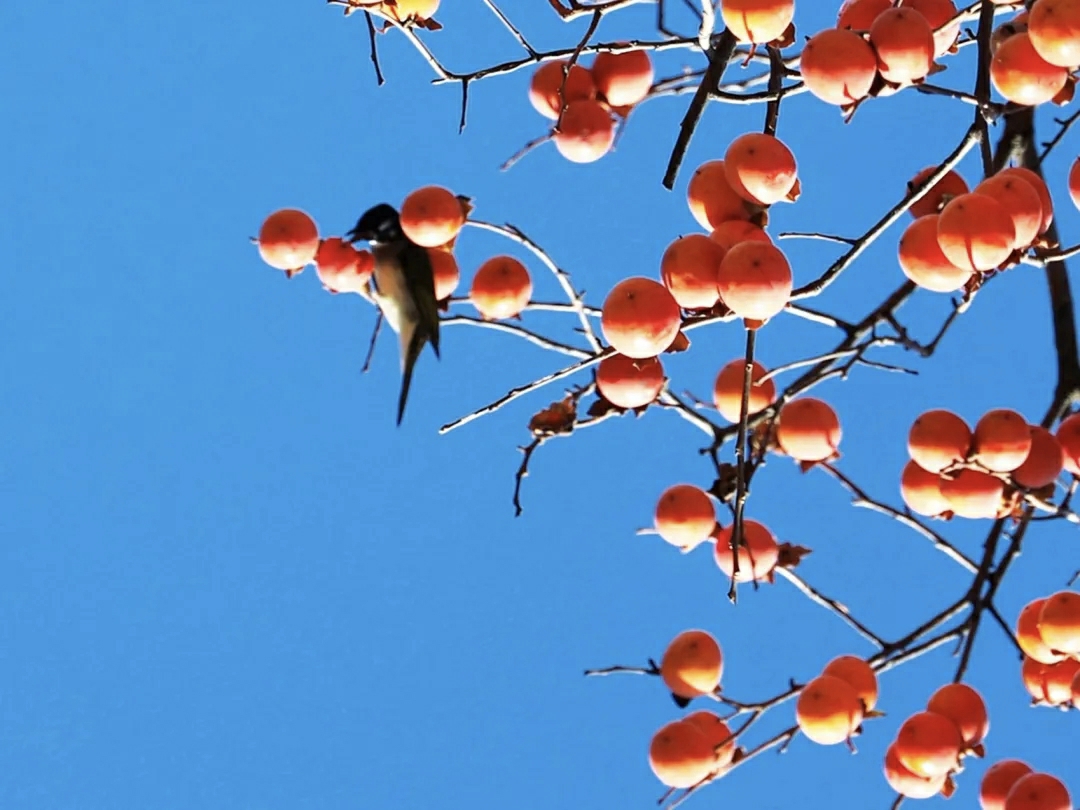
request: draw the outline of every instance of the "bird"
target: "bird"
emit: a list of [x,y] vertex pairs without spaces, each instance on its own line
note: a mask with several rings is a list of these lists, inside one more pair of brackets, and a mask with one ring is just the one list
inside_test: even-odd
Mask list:
[[390,326],[399,337],[402,377],[396,424],[401,425],[415,365],[426,343],[430,343],[435,354],[439,360],[439,316],[435,292],[433,269],[427,249],[411,241],[402,230],[399,212],[388,203],[380,203],[365,212],[346,236],[348,242],[366,241],[370,243],[374,260],[372,297]]

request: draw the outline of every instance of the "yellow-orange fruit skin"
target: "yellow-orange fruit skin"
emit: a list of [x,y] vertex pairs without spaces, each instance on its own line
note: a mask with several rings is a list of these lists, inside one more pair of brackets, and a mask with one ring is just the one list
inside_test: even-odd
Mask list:
[[[736,582],[762,581],[767,578],[778,560],[778,546],[775,537],[767,527],[754,520],[745,520],[743,526],[743,542],[738,551],[739,571],[734,577]],[[714,559],[720,569],[729,577],[733,577],[734,567],[731,546],[733,526],[730,525],[715,533]]]
[[766,43],[781,37],[794,18],[794,0],[725,0],[721,6],[721,14],[724,24],[736,38],[743,42]]
[[664,491],[658,500],[654,514],[654,526],[662,538],[669,543],[687,551],[697,546],[709,538],[716,525],[715,506],[705,491],[696,486],[688,484],[677,484]]
[[1075,206],[1080,210],[1080,156],[1071,165],[1068,177],[1068,187],[1070,198]]
[[1080,594],[1072,591],[1060,591],[1048,597],[1040,610],[1038,624],[1039,635],[1052,650],[1072,655],[1080,654]]
[[1004,810],[1004,805],[1007,794],[1020,778],[1032,772],[1031,766],[1020,760],[1010,759],[1000,761],[989,767],[984,774],[980,784],[979,801],[982,810]]
[[412,242],[425,247],[438,247],[446,244],[457,236],[464,224],[466,216],[460,202],[450,190],[439,186],[426,186],[412,192],[403,201],[400,212],[400,220],[402,231]]
[[666,725],[657,731],[651,741],[649,751],[649,764],[656,777],[664,784],[673,788],[690,788],[711,774],[715,760],[713,748],[701,730],[694,724],[681,720]]
[[1052,706],[1062,707],[1067,706],[1072,702],[1073,692],[1072,687],[1074,680],[1080,673],[1080,660],[1067,658],[1054,664],[1037,666],[1042,667],[1042,686],[1045,696],[1045,701]]
[[664,253],[661,262],[661,278],[681,308],[690,310],[711,308],[718,302],[717,275],[725,253],[721,247],[704,234],[691,234],[680,237],[670,244]]
[[1006,260],[1012,252],[1016,237],[1012,218],[1001,204],[989,196],[970,193],[953,198],[941,211],[938,221],[938,241],[943,253],[954,265],[970,270],[986,271],[995,268]]
[[614,142],[614,120],[606,108],[596,100],[580,100],[569,103],[564,111],[559,130],[553,137],[556,148],[562,156],[571,162],[581,164],[594,162],[604,156],[611,148]]
[[1012,218],[1016,235],[1014,245],[1015,249],[1022,249],[1031,245],[1040,233],[1043,219],[1042,203],[1037,191],[1025,180],[1019,177],[995,175],[979,183],[973,191],[977,194],[984,194],[997,200],[1006,210]]
[[942,493],[948,502],[952,511],[958,516],[970,519],[995,518],[1001,503],[1004,487],[1003,482],[990,474],[971,469],[961,469],[949,479],[943,479],[941,486]]
[[1039,0],[1031,8],[1028,18],[1028,32],[1033,48],[1047,62],[1052,65],[1065,68],[1072,68],[1080,65],[1080,5],[1074,0]]
[[[949,170],[928,190],[926,194],[913,204],[909,210],[915,220],[931,214],[938,214],[943,205],[954,197],[969,193],[969,188],[965,180],[954,170]],[[917,173],[908,183],[908,189],[909,193],[938,170],[939,166],[929,166]]]
[[1030,452],[1024,462],[1012,472],[1013,481],[1020,486],[1030,489],[1040,489],[1054,482],[1064,469],[1064,453],[1059,442],[1054,435],[1040,426],[1034,425],[1029,427],[1032,441]]
[[910,457],[924,469],[936,473],[965,458],[969,451],[972,439],[972,433],[966,422],[953,412],[943,409],[934,409],[925,412],[916,418],[909,432],[908,441],[908,450]]
[[747,221],[739,220],[727,220],[711,231],[709,238],[723,248],[725,252],[743,241],[757,241],[772,244],[772,240],[763,229]]
[[961,683],[951,683],[940,687],[931,697],[927,705],[927,710],[951,719],[959,728],[965,745],[970,748],[982,742],[989,732],[990,724],[986,705],[980,693],[971,686]]
[[297,209],[281,209],[269,215],[261,226],[257,242],[260,256],[269,266],[282,270],[300,270],[307,264],[313,261],[320,245],[318,230],[314,220],[304,211]]
[[858,35],[847,29],[826,29],[813,36],[804,46],[801,59],[801,69],[803,80],[808,90],[822,101],[839,106],[851,104],[863,98],[869,93],[877,72],[877,59],[872,48]]
[[597,369],[597,386],[602,396],[616,406],[627,409],[639,408],[652,403],[663,389],[665,382],[665,376],[661,360],[656,357],[635,360],[620,354],[614,354],[602,360]]
[[822,675],[809,682],[801,691],[796,704],[796,720],[802,733],[813,742],[823,745],[834,745],[847,741],[863,720],[863,710],[856,690],[846,681],[832,675]]
[[565,96],[567,103],[595,98],[596,88],[591,72],[579,64],[575,64],[571,67],[568,77],[564,75],[566,60],[543,63],[533,74],[529,92],[530,102],[536,111],[550,120],[557,120],[561,110],[563,97],[560,93],[565,78]]
[[720,264],[717,274],[717,290],[724,303],[740,317],[759,320],[767,320],[782,311],[788,302],[793,288],[793,281],[791,268],[784,253],[774,245],[756,241],[745,241],[736,245],[727,252]]
[[1054,434],[1062,448],[1064,458],[1064,466],[1066,470],[1074,475],[1080,475],[1080,413],[1071,415],[1062,421]]
[[824,667],[822,674],[837,677],[847,682],[854,688],[866,711],[872,711],[877,703],[878,695],[878,684],[876,675],[870,665],[864,660],[852,655],[842,655],[833,659]]
[[839,419],[832,407],[820,399],[804,397],[788,402],[781,410],[777,432],[777,440],[784,453],[799,461],[810,462],[826,461],[836,455],[842,435]]
[[508,256],[497,256],[484,262],[474,276],[470,291],[470,300],[483,317],[490,320],[510,318],[519,314],[529,302],[533,288],[531,278],[525,266],[515,258]]
[[[713,401],[719,413],[730,422],[737,423],[741,415],[741,402],[745,371],[745,359],[736,359],[725,365],[718,374],[714,382]],[[753,414],[772,404],[776,398],[775,384],[771,378],[762,383],[757,382],[768,373],[766,368],[755,361],[752,365],[750,395],[748,405],[748,414]]]
[[668,689],[679,697],[690,699],[713,692],[720,683],[723,670],[722,650],[714,637],[706,631],[694,629],[679,633],[668,646],[661,660],[661,677]]
[[1008,409],[995,409],[986,413],[975,426],[973,442],[973,459],[992,472],[1011,472],[1021,465],[1030,453],[1032,438],[1028,424],[1021,414]]
[[436,12],[440,5],[440,0],[396,0],[396,4],[391,10],[393,16],[402,21],[413,19],[430,19]]
[[612,107],[627,107],[638,103],[646,97],[651,87],[654,75],[654,70],[648,51],[638,50],[619,53],[599,52],[590,69],[597,88],[604,96]]
[[635,359],[641,359],[657,356],[670,346],[679,332],[681,317],[678,305],[668,289],[654,280],[641,277],[632,277],[618,283],[606,298],[602,309],[601,328],[605,338],[619,353]]
[[1053,220],[1053,202],[1048,188],[1043,180],[1037,173],[1025,167],[1009,167],[999,172],[994,176],[1003,177],[1016,176],[1029,183],[1037,192],[1042,204],[1043,222],[1039,233],[1044,233],[1049,227]]
[[454,256],[450,251],[429,247],[428,251],[431,261],[434,280],[436,301],[442,301],[450,297],[457,288],[460,282],[460,269]]
[[1068,78],[1068,69],[1051,64],[1041,57],[1032,44],[1029,31],[1018,33],[1001,43],[991,60],[991,81],[1000,94],[1009,101],[1026,106],[1034,106],[1048,102],[1064,88]]
[[941,479],[937,473],[929,472],[912,460],[906,463],[901,476],[901,495],[907,507],[917,514],[929,517],[941,515],[950,509],[949,502],[941,492]]
[[745,199],[754,203],[769,205],[784,200],[795,185],[797,178],[797,165],[793,153],[781,140],[771,135],[760,133],[746,133],[734,139],[727,149],[724,159],[725,173],[731,187]]
[[947,777],[943,775],[929,778],[921,776],[909,770],[901,761],[896,751],[896,742],[887,749],[884,766],[884,771],[886,779],[891,788],[904,797],[915,799],[925,799],[930,798],[940,793]]
[[747,203],[730,185],[723,160],[712,160],[702,164],[695,171],[688,184],[687,199],[691,213],[702,228],[711,230],[730,220],[748,221],[752,215]]
[[954,265],[942,251],[938,242],[937,233],[939,215],[928,214],[912,222],[901,236],[898,247],[898,261],[905,276],[920,287],[933,292],[944,293],[954,292],[962,288],[972,276],[972,270]]
[[952,0],[902,0],[901,6],[919,11],[927,20],[934,32],[935,52],[935,58],[942,56],[949,51],[958,37],[960,30],[960,23],[954,23],[938,32],[939,28],[956,16],[957,9]]
[[888,9],[877,17],[870,28],[869,41],[876,54],[878,69],[885,80],[902,84],[924,78],[929,72],[933,63],[935,47],[933,32],[925,16],[914,10],[900,7]]
[[924,711],[912,715],[901,725],[896,740],[898,758],[910,771],[924,777],[935,777],[947,774],[958,766],[960,753],[964,743],[959,729],[952,720],[932,712]]
[[1021,611],[1018,617],[1016,628],[1017,641],[1026,656],[1036,662],[1043,664],[1052,664],[1062,660],[1065,656],[1059,652],[1054,652],[1041,635],[1038,627],[1042,609],[1046,602],[1046,598],[1039,598],[1028,603]]
[[728,766],[731,762],[735,752],[736,742],[728,725],[718,715],[706,710],[701,710],[687,715],[683,721],[695,725],[705,736],[714,749],[716,758],[715,769],[719,770]]
[[847,0],[841,7],[837,21],[837,28],[846,28],[858,31],[868,31],[879,14],[892,7],[892,0]]
[[1031,773],[1022,777],[1016,782],[1006,798],[1003,810],[1072,810],[1072,802],[1068,790],[1062,781],[1051,775],[1040,773]]
[[360,293],[366,289],[367,282],[373,272],[374,260],[369,251],[358,251],[349,243],[336,236],[322,240],[314,258],[317,275],[327,290],[336,293]]

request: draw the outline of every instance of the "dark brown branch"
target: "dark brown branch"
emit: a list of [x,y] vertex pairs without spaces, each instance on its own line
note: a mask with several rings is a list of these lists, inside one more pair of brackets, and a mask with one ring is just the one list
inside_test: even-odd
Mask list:
[[365,10],[364,14],[366,21],[369,35],[370,47],[370,55],[377,80],[377,86],[382,86],[385,82],[381,69],[378,55],[377,42],[377,31],[371,13]]

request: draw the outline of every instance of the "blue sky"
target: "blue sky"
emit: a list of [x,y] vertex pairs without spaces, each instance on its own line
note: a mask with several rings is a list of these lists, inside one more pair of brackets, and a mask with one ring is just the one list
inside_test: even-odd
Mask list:
[[[649,737],[679,712],[652,678],[584,679],[582,669],[658,657],[674,633],[695,626],[713,631],[726,651],[725,689],[737,699],[760,700],[818,672],[831,656],[873,649],[783,581],[727,604],[726,583],[704,548],[685,558],[656,538],[635,536],[670,483],[711,483],[699,432],[668,412],[623,418],[541,448],[525,486],[525,515],[515,520],[509,499],[529,416],[562,394],[557,385],[442,438],[436,428],[565,362],[507,334],[447,327],[441,362],[421,357],[403,427],[393,429],[399,374],[395,343],[383,335],[370,374],[359,374],[374,314],[359,298],[324,294],[311,271],[291,281],[265,267],[248,241],[270,210],[294,205],[311,212],[327,235],[344,233],[366,207],[433,182],[474,197],[479,218],[516,224],[546,247],[596,305],[621,277],[656,274],[667,243],[697,228],[684,203],[688,173],[742,132],[761,128],[762,107],[709,107],[674,194],[659,184],[688,97],[657,100],[637,111],[617,151],[592,166],[572,166],[544,147],[504,174],[497,165],[545,126],[526,101],[527,71],[471,87],[469,127],[457,136],[458,90],[430,85],[430,69],[396,33],[380,39],[386,86],[375,88],[363,20],[322,4],[268,0],[258,3],[6,5],[0,12],[0,92],[6,100],[0,204],[9,263],[0,278],[0,373],[8,383],[0,410],[0,803],[9,808],[252,808],[648,806],[663,792],[645,764]],[[871,493],[896,503],[909,423],[928,407],[951,407],[973,423],[988,408],[1011,407],[1038,421],[1055,382],[1043,273],[1021,266],[985,289],[930,363],[884,351],[879,359],[918,364],[918,378],[866,369],[817,389],[843,418],[842,468]],[[783,538],[815,549],[799,572],[885,636],[898,636],[964,592],[967,576],[904,527],[851,506],[829,478],[776,458],[756,480],[748,512]],[[902,195],[906,180],[953,149],[971,119],[968,106],[908,93],[864,106],[851,125],[807,94],[783,104],[779,132],[799,158],[803,199],[775,209],[771,229],[861,233]],[[947,647],[882,679],[882,719],[867,725],[856,757],[798,739],[782,759],[770,754],[733,774],[690,806],[734,800],[762,807],[888,806],[880,760],[900,723],[953,674]],[[990,758],[1017,757],[1064,777],[1075,764],[1076,716],[1028,708],[1015,657],[992,625],[981,634],[969,679],[991,703]],[[1075,530],[1042,523],[1002,589],[998,605],[1011,620],[1028,600],[1061,588],[1079,564]],[[452,69],[468,70],[519,56],[516,44],[479,2],[444,4],[444,31],[425,37]],[[900,282],[895,227],[814,305],[853,318]],[[708,394],[715,372],[742,350],[742,330],[732,324],[694,333],[693,351],[663,360],[675,389]],[[824,328],[781,317],[760,335],[759,358],[770,368],[827,349],[838,337]],[[466,279],[486,257],[507,251],[530,262],[538,298],[555,301],[560,290],[536,262],[497,237],[468,230],[457,251]],[[563,25],[539,5],[511,13],[541,50],[577,42],[585,22]],[[1080,221],[1066,194],[1066,172],[1078,148],[1071,136],[1046,165],[1065,242],[1075,243]],[[798,284],[814,278],[838,253],[834,244],[785,241]],[[917,335],[930,335],[949,308],[947,297],[920,293],[900,313]],[[605,20],[597,36],[607,41],[651,31],[653,9],[643,6]],[[801,34],[830,25],[834,9],[803,2],[796,13]],[[956,521],[943,530],[974,556],[987,525]],[[972,807],[984,763],[971,764],[954,801]],[[527,323],[572,340],[573,318],[528,316]],[[680,50],[657,60],[661,76],[702,60]],[[790,704],[765,720],[751,743],[793,722]],[[937,79],[966,89],[972,71],[959,65]],[[979,173],[975,155],[961,165],[970,182]]]

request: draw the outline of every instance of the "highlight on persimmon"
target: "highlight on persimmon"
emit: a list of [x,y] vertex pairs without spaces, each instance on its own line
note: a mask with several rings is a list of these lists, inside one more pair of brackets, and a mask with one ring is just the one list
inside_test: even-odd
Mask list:
[[[730,422],[736,423],[740,420],[746,363],[741,359],[736,359],[723,366],[715,380],[713,390],[713,402],[719,413]],[[753,360],[752,367],[748,414],[753,414],[771,405],[776,399],[775,382],[770,378],[760,382],[769,372],[764,366]]]
[[691,699],[714,692],[719,686],[723,672],[723,656],[720,646],[714,637],[706,631],[694,629],[681,632],[671,641],[661,660],[660,668],[662,681],[672,693],[680,698]]
[[657,356],[670,346],[678,334],[681,321],[679,305],[666,287],[650,278],[632,277],[618,283],[606,297],[602,310],[601,326],[604,336],[618,352],[635,359],[641,359]]
[[496,320],[511,318],[520,314],[528,304],[532,294],[533,286],[530,274],[525,266],[518,260],[510,256],[503,255],[494,257],[484,262],[476,272],[471,285],[469,298],[471,302],[485,319]]
[[780,411],[777,433],[777,440],[782,451],[797,461],[806,462],[821,462],[836,458],[842,434],[839,418],[831,406],[819,399],[812,397],[802,397],[786,403]]
[[409,193],[403,202],[400,211],[400,222],[402,231],[413,243],[430,248],[442,246],[456,238],[464,224],[466,217],[461,201],[449,190],[440,186],[426,186]]
[[707,493],[699,487],[689,484],[679,484],[670,487],[663,492],[656,505],[654,517],[654,525],[658,534],[666,541],[684,551],[689,551],[709,539],[716,525],[715,506]]
[[602,360],[597,369],[596,378],[598,390],[604,398],[620,408],[631,409],[643,407],[653,402],[663,389],[666,380],[662,364],[658,357],[635,359],[619,354],[614,354]]
[[314,260],[320,244],[317,227],[313,219],[304,211],[297,209],[280,209],[267,216],[260,228],[257,244],[261,259],[272,267],[285,271],[290,276],[302,271],[305,266]]

